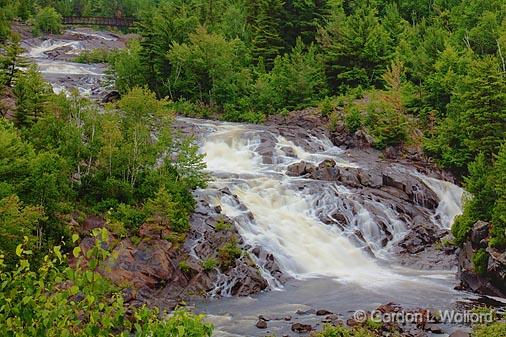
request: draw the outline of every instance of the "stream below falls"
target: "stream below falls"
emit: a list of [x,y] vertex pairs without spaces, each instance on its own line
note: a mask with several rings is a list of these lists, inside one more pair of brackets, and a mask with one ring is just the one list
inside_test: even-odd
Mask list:
[[[470,294],[454,290],[456,283],[455,268],[425,269],[398,263],[398,244],[411,230],[413,221],[401,214],[395,204],[386,199],[336,181],[321,181],[302,176],[290,176],[286,174],[288,166],[302,160],[316,165],[331,158],[339,169],[373,169],[363,162],[352,160],[345,151],[335,146],[323,135],[308,135],[304,143],[298,143],[269,127],[178,118],[177,123],[196,130],[197,140],[206,156],[208,170],[213,178],[208,187],[199,193],[214,195],[213,191],[227,189],[231,194],[223,193],[213,199],[213,204],[220,206],[226,216],[233,219],[247,249],[259,246],[272,254],[287,280],[283,284],[261,265],[259,271],[269,284],[269,290],[246,297],[228,297],[227,283],[216,285],[220,296],[191,302],[197,312],[205,312],[216,327],[215,336],[265,336],[273,333],[279,336],[293,334],[284,320],[270,321],[267,330],[256,329],[255,324],[259,315],[284,317],[292,316],[291,322],[309,322],[314,325],[321,324],[313,317],[295,314],[296,310],[324,309],[340,314],[346,319],[355,310],[371,310],[384,303],[395,302],[407,308],[455,308],[474,297]],[[59,50],[71,56],[83,50],[82,36],[103,41],[114,41],[115,36],[107,33],[70,32],[65,39],[32,39],[24,42],[25,55],[36,63],[44,76],[57,92],[76,88],[84,95],[95,97],[105,90],[102,83],[105,72],[105,65],[84,65],[71,62],[69,58],[51,59],[52,51]],[[437,195],[438,205],[433,209],[423,207],[423,192],[413,203],[414,207],[429,218],[435,228],[448,229],[454,217],[461,212],[462,189],[448,182],[424,175],[409,167],[399,166],[394,169],[416,180]],[[266,144],[269,160],[265,160]],[[73,41],[69,36],[81,36]]]

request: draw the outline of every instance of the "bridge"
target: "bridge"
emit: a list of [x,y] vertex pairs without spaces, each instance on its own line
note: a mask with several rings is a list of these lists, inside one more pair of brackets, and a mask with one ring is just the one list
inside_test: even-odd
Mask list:
[[63,19],[63,24],[68,25],[98,25],[105,26],[126,27],[130,27],[134,25],[134,18],[107,17],[94,17],[72,16],[64,16]]

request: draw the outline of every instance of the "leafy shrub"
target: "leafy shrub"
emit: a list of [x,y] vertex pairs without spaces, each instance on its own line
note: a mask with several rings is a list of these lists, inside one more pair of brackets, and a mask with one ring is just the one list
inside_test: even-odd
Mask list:
[[214,258],[210,257],[202,261],[202,267],[204,271],[209,272],[215,269],[218,265],[218,261]]
[[326,324],[322,331],[313,333],[312,332],[311,337],[375,337],[375,334],[365,329],[360,327],[356,328],[351,328],[343,326],[335,326]]
[[183,260],[184,261],[180,261],[178,267],[179,265],[179,269],[184,273],[188,273],[190,270],[191,269],[187,261]]
[[494,322],[494,323],[486,325],[480,325],[474,328],[474,330],[472,334],[473,337],[501,337],[506,336],[506,323],[504,322]]
[[348,131],[352,133],[354,133],[359,129],[361,128],[362,124],[362,116],[360,111],[358,107],[354,105],[350,105],[346,110],[345,117],[345,125]]
[[136,232],[146,219],[146,215],[144,211],[136,208],[130,205],[125,204],[121,203],[111,214],[114,219],[122,223],[132,232]]
[[395,108],[384,102],[378,101],[373,101],[368,104],[366,117],[364,122],[369,132],[374,138],[374,146],[380,149],[382,149],[388,146],[398,145],[407,139],[407,121],[403,113],[395,110]]
[[87,50],[82,51],[78,56],[73,59],[73,62],[89,64],[98,63],[108,63],[111,58],[111,54],[112,52],[106,49],[102,49],[98,48],[97,49]]
[[235,264],[235,260],[241,256],[242,252],[241,248],[237,245],[237,241],[234,237],[231,241],[225,244],[218,249],[218,255],[222,269],[226,270]]
[[474,252],[472,259],[475,272],[480,275],[484,275],[487,271],[488,261],[489,257],[488,254],[485,249],[482,248]]
[[215,230],[219,232],[220,231],[227,231],[231,229],[232,227],[232,225],[231,224],[226,222],[222,220],[221,220],[217,222],[215,226]]
[[39,9],[34,18],[32,24],[33,24],[34,34],[37,35],[41,32],[43,33],[58,34],[62,31],[62,16],[52,7],[44,7]]
[[[105,279],[97,272],[98,267],[111,255],[101,247],[108,235],[104,229],[97,229],[92,232],[96,243],[86,253],[88,269],[81,269],[78,263],[75,270],[66,265],[67,258],[58,246],[53,247],[51,254],[44,257],[42,267],[37,269],[29,261],[30,252],[20,245],[15,249],[20,261],[15,271],[5,271],[2,258],[0,263],[0,323],[6,336],[21,335],[31,337],[43,335],[48,336],[128,336],[133,335],[141,337],[154,336],[178,337],[182,336],[197,337],[212,336],[212,326],[201,321],[204,317],[194,315],[187,311],[177,310],[170,316],[161,318],[158,310],[145,307],[126,307],[121,294]],[[73,251],[74,257],[80,259],[83,253],[77,245]],[[77,241],[79,237],[73,236],[73,242]]]

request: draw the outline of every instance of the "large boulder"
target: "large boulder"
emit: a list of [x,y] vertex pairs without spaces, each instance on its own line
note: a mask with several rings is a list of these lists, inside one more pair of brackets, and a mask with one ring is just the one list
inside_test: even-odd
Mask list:
[[286,174],[290,176],[303,176],[309,174],[311,174],[317,169],[316,166],[310,163],[304,162],[306,161],[300,161],[302,162],[295,163],[288,166]]

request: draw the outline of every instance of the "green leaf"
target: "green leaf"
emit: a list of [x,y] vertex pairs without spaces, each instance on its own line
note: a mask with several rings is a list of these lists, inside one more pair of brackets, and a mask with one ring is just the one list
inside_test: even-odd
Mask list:
[[81,248],[78,246],[74,248],[73,251],[73,256],[77,258],[79,255],[81,251]]
[[16,255],[19,257],[21,257],[22,253],[23,253],[22,244],[19,244],[16,248]]
[[79,287],[75,285],[71,287],[70,290],[71,295],[76,295],[79,291]]
[[79,235],[77,234],[73,234],[72,237],[72,242],[74,243],[79,240]]

